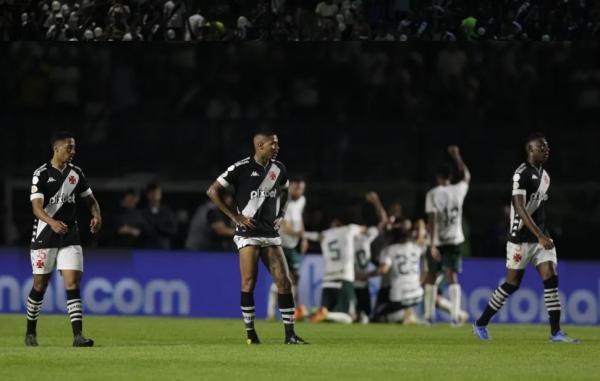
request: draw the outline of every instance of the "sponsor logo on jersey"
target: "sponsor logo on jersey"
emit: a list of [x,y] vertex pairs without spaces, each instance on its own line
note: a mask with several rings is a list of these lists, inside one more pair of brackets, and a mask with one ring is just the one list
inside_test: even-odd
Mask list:
[[513,181],[516,182],[518,182],[520,180],[520,176],[519,174],[515,174],[513,177]]
[[250,176],[253,177],[257,177],[260,175],[255,171],[253,171]]
[[32,179],[32,184],[34,185],[38,184],[39,181],[39,177],[38,176],[34,176]]
[[34,185],[31,187],[31,193],[36,193],[38,191],[38,187]]
[[532,179],[537,180],[538,179],[538,175],[537,177],[534,173],[534,175],[532,175]]
[[76,201],[75,195],[71,194],[71,195],[62,194],[62,192],[60,195],[51,197],[48,204],[72,203],[75,203]]
[[536,192],[531,195],[531,200],[538,201],[547,201],[549,197],[547,197],[549,196],[545,193]]
[[56,182],[57,180],[52,177],[49,177],[47,181],[47,183]]
[[262,190],[252,191],[250,195],[251,200],[252,199],[261,198],[275,198],[277,195],[277,191],[274,189],[269,191],[267,190]]

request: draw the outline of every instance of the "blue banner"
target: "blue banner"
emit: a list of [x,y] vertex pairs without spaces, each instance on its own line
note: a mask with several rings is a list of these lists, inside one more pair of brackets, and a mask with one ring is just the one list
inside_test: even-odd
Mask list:
[[[186,316],[193,317],[240,317],[239,299],[240,281],[238,256],[234,253],[86,250],[85,255],[85,270],[82,292],[86,314]],[[600,320],[600,262],[559,261],[559,272],[563,322],[578,324],[598,324]],[[31,267],[28,249],[1,249],[0,254],[0,313],[25,312],[24,302],[31,288]],[[473,317],[478,316],[485,307],[493,290],[503,281],[505,266],[504,259],[465,259],[463,266],[464,270],[460,277],[463,290],[463,307]],[[542,282],[534,268],[529,267],[520,289],[508,299],[507,303],[495,318],[494,322],[535,323],[547,323],[547,315],[544,307]],[[306,256],[301,268],[300,302],[310,308],[319,306],[323,262],[321,256]],[[66,313],[64,288],[60,276],[55,273],[44,300],[43,313]],[[261,263],[255,294],[258,318],[265,318],[270,276]],[[374,295],[377,290],[378,280],[371,281],[371,290]],[[440,319],[446,318],[440,313]]]

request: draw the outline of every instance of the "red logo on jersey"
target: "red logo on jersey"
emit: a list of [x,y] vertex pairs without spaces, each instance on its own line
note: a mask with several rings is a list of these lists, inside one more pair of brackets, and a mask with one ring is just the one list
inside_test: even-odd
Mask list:
[[36,261],[36,266],[38,269],[42,269],[44,266],[44,261],[40,259]]
[[544,183],[547,184],[549,183],[549,177],[546,175],[544,175],[543,178]]
[[521,261],[522,257],[519,253],[513,255],[513,261],[518,263],[519,262]]
[[271,171],[270,173],[269,171],[268,177],[269,175],[270,179],[274,181],[277,177],[277,174],[275,172]]
[[76,180],[75,176],[71,175],[72,176],[69,176],[68,180],[70,184],[75,184],[77,180]]

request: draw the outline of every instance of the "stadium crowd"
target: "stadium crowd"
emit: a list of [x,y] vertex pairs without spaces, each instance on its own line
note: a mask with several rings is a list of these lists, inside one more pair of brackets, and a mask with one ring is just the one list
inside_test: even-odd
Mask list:
[[336,0],[45,0],[0,0],[0,41],[24,40],[79,41],[234,41],[257,40],[292,41],[411,41],[415,40],[436,41],[493,40],[566,41],[596,40],[600,39],[600,5],[596,2],[584,0]]

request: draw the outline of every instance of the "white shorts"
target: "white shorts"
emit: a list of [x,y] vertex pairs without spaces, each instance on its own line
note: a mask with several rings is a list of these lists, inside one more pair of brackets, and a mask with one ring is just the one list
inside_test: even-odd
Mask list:
[[235,235],[233,238],[233,240],[239,250],[247,246],[258,246],[262,247],[275,246],[281,246],[282,242],[281,237],[244,237]]
[[62,270],[75,270],[83,272],[83,258],[82,247],[79,245],[74,245],[61,248],[50,248],[31,250],[31,262],[34,275],[40,275],[52,273],[55,269]]
[[537,243],[527,243],[515,244],[511,242],[507,242],[507,261],[506,266],[508,269],[521,270],[525,269],[530,262],[537,266],[542,263],[550,261],[557,265],[557,258],[556,249],[547,250]]

